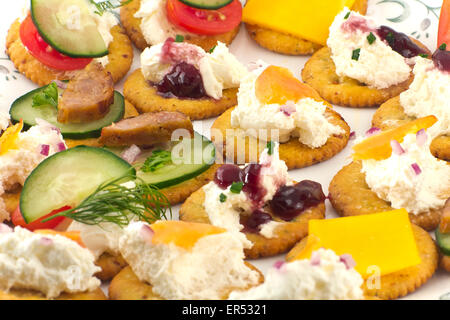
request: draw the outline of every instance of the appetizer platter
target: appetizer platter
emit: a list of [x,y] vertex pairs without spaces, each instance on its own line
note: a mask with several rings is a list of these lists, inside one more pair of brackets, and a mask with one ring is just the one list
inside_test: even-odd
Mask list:
[[0,299],[161,300],[341,300],[450,299],[450,1],[328,0],[315,1],[221,0],[21,0],[8,5],[0,13],[0,167]]

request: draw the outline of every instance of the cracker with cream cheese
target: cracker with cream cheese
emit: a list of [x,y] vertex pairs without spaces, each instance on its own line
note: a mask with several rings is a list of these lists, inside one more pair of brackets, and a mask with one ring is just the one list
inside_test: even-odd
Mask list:
[[[121,271],[118,275],[114,277],[109,286],[109,298],[112,300],[164,300],[162,298],[153,292],[151,284],[140,281],[131,268],[128,266]],[[246,266],[253,270],[258,272],[260,276],[258,285],[264,281],[264,276],[258,269],[249,263],[245,262]],[[228,288],[228,290],[223,293],[223,299],[226,300],[230,292],[234,290],[234,288]]]
[[[365,296],[369,299],[395,299],[406,295],[414,291],[427,282],[435,272],[438,262],[438,252],[433,240],[428,233],[421,228],[413,224],[413,231],[420,257],[421,257],[421,264],[411,267],[389,274],[384,275],[380,277],[380,289],[369,289],[367,280],[363,285]],[[287,262],[293,259],[304,249],[307,242],[307,237],[300,242],[290,251],[286,257]]]
[[[284,161],[289,169],[301,168],[315,164],[330,159],[342,150],[347,144],[350,133],[350,128],[342,117],[332,109],[327,107],[325,114],[330,123],[340,127],[346,132],[340,136],[334,135],[330,136],[325,144],[318,148],[311,148],[299,142],[298,138],[291,138],[287,143],[281,143],[279,147],[280,159]],[[267,141],[262,141],[252,136],[244,135],[243,131],[238,128],[232,128],[231,121],[231,115],[232,109],[229,109],[216,119],[212,126],[212,141],[216,144],[216,148],[223,151],[224,156],[228,159],[240,164],[256,161],[256,159],[250,159],[250,154],[260,154],[267,145]],[[234,129],[231,136],[226,134],[228,129]],[[213,132],[215,131],[220,132],[222,140]],[[235,141],[226,141],[233,139]]]
[[[361,172],[362,165],[360,161],[356,161],[342,168],[333,178],[329,187],[329,200],[340,216],[351,216],[369,214],[394,210],[388,202],[378,197],[376,193],[370,189],[365,180],[365,174]],[[409,213],[410,221],[428,231],[434,230],[439,224],[442,213],[442,209],[438,210],[432,210],[417,214]]]
[[[141,4],[140,0],[135,0],[121,7],[120,12],[120,16],[121,22],[127,34],[138,49],[143,50],[146,48],[151,46],[145,39],[140,27],[142,18],[138,18],[134,16],[139,9]],[[189,35],[184,37],[185,41],[202,47],[206,51],[211,50],[219,41],[229,45],[236,36],[239,30],[239,26],[224,34],[214,35],[215,36]]]
[[213,117],[219,115],[229,108],[237,105],[237,89],[233,88],[223,90],[223,96],[219,101],[211,98],[191,99],[169,98],[162,97],[157,93],[157,89],[146,81],[140,69],[136,69],[126,80],[124,86],[124,97],[131,102],[140,113],[166,111],[176,111],[181,112],[189,116],[191,120],[198,120]]
[[[397,127],[415,119],[416,118],[408,116],[404,111],[404,109],[401,105],[399,96],[398,96],[387,101],[378,108],[372,119],[372,126],[377,127],[383,130],[391,129]],[[450,136],[446,135],[442,135],[435,138],[432,142],[430,148],[431,153],[436,157],[443,160],[450,161]]]
[[[31,55],[21,42],[19,32],[21,26],[18,18],[11,26],[8,32],[6,40],[6,49],[7,53],[17,69],[20,73],[24,74],[27,78],[41,86],[46,85],[54,80],[67,80],[73,77],[76,71],[65,71],[57,70],[47,67]],[[130,69],[133,58],[133,49],[130,41],[121,26],[116,25],[110,30],[113,40],[109,45],[108,63],[105,68],[111,75],[115,83],[122,79]]]
[[[321,48],[322,45],[292,35],[279,32],[255,25],[245,24],[247,30],[249,34],[260,46],[265,48],[274,52],[290,55],[308,55],[312,54]],[[368,0],[356,0],[351,10],[364,14],[365,14],[367,10]]]
[[[253,245],[251,249],[243,249],[247,258],[252,259],[263,257],[271,256],[285,252],[291,248],[300,240],[306,236],[308,232],[308,221],[311,219],[323,219],[325,216],[325,205],[322,203],[314,207],[307,209],[290,222],[285,222],[277,226],[274,232],[274,237],[269,239],[259,234],[251,233],[245,233],[247,239],[251,241]],[[205,197],[204,189],[199,189],[190,196],[183,204],[180,209],[180,220],[189,222],[206,223],[210,223],[207,213],[203,204]]]
[[[347,77],[339,77],[336,73],[335,65],[331,57],[331,52],[328,47],[324,47],[315,53],[306,63],[302,71],[302,80],[316,89],[323,99],[333,104],[356,108],[377,107],[388,100],[398,95],[407,89],[413,80],[413,74],[405,81],[384,89],[371,88],[354,79]],[[429,52],[427,48],[417,40],[412,39],[417,45]]]

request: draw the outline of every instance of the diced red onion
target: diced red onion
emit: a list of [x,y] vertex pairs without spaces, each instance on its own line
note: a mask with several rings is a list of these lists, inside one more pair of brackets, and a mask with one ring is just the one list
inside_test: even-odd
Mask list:
[[66,150],[66,146],[64,142],[61,142],[57,144],[57,149],[58,151],[62,151]]
[[273,266],[275,269],[279,270],[284,266],[285,262],[281,260],[279,260],[275,262]]
[[284,113],[287,116],[291,116],[295,111],[296,113],[296,107],[294,102],[292,101],[288,101],[284,106],[283,104],[280,108],[280,111]]
[[313,252],[311,256],[310,261],[311,265],[315,266],[319,266],[321,262],[321,258],[319,253],[317,252]]
[[154,235],[154,231],[153,230],[149,225],[145,224],[143,224],[140,231],[140,234],[145,241],[150,242],[151,242]]
[[405,151],[402,147],[399,142],[395,140],[391,140],[390,143],[392,150],[395,154],[400,155],[405,153]]
[[138,146],[134,145],[133,145],[128,148],[124,150],[121,154],[121,158],[131,164],[134,162],[141,152],[141,150]]
[[40,154],[44,156],[48,156],[49,154],[50,146],[47,144],[41,144],[40,147],[41,147]]
[[344,254],[340,256],[340,262],[344,263],[345,264],[347,269],[350,269],[355,267],[356,265],[356,263],[352,256],[349,254]]
[[352,131],[349,136],[349,139],[352,140],[356,138],[356,132],[354,131]]
[[5,224],[1,223],[0,224],[0,233],[11,233],[13,232],[12,228]]
[[416,141],[419,146],[423,146],[426,142],[428,137],[427,136],[425,129],[422,129],[418,131],[416,135]]
[[45,246],[48,246],[53,244],[53,240],[47,237],[43,237],[40,239],[40,243]]
[[413,163],[411,166],[416,175],[420,175],[422,171],[417,163]]
[[66,89],[67,87],[67,83],[60,80],[53,80],[53,81],[57,86],[58,88],[62,89]]
[[370,129],[366,131],[366,136],[368,137],[378,133],[382,130],[376,127],[373,127],[371,128]]

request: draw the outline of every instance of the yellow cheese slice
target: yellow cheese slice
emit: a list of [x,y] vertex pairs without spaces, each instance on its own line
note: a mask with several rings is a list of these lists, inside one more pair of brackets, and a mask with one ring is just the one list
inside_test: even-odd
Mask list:
[[167,220],[169,221],[160,221],[151,225],[151,229],[155,232],[152,238],[152,244],[167,244],[171,243],[186,249],[191,249],[200,238],[210,235],[222,233],[226,231],[225,229],[208,224],[177,221]]
[[355,268],[365,279],[374,274],[374,269],[382,275],[392,273],[413,266],[418,265],[421,261],[414,237],[408,213],[404,208],[387,212],[374,214],[322,220],[309,220],[309,237],[305,249],[295,259],[310,258],[312,252],[322,247],[333,250],[337,255],[351,254],[357,264]]
[[316,0],[312,1],[300,0],[283,0],[279,1],[269,0],[248,0],[243,10],[243,21],[247,23],[284,33],[290,34],[325,46],[329,32],[329,28],[335,17],[345,7],[351,8],[356,0]]

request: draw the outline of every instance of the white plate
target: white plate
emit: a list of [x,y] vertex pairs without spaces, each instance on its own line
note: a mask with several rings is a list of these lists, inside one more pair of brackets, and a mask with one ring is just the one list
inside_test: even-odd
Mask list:
[[[441,0],[369,0],[369,6],[368,15],[373,16],[381,23],[393,26],[397,30],[416,37],[424,43],[433,51],[436,47],[437,26]],[[29,0],[18,0],[6,2],[2,1],[0,12],[0,110],[8,110],[12,102],[21,95],[37,87],[36,85],[17,72],[13,65],[4,52],[6,33],[11,23],[18,17],[23,14],[23,9]],[[273,53],[258,46],[248,35],[243,26],[231,46],[231,50],[241,62],[246,63],[260,59],[272,64],[287,67],[299,78],[302,68],[309,57],[294,57]],[[333,158],[325,162],[306,168],[290,171],[290,175],[296,180],[310,179],[322,184],[325,194],[328,192],[328,186],[332,178],[345,164],[349,163],[350,146],[347,146],[343,151]],[[429,282],[412,294],[408,295],[405,299],[437,299],[444,294],[450,291],[450,273],[438,271]],[[363,135],[371,126],[371,119],[375,109],[356,109],[340,107],[334,109],[341,114],[357,135]],[[265,273],[272,266],[275,261],[284,259],[284,254],[276,257],[256,260],[251,262]],[[209,130],[214,119],[193,122],[195,130],[209,137]],[[327,200],[327,218],[333,218],[337,216],[335,211]],[[135,49],[135,58],[130,72],[139,67],[139,51]],[[174,218],[178,218],[179,205],[174,210]],[[115,87],[122,92],[123,80]]]

